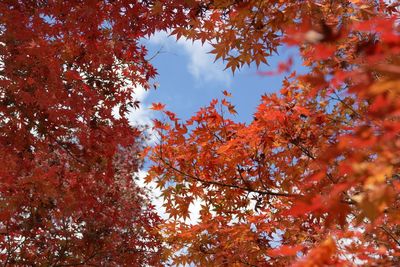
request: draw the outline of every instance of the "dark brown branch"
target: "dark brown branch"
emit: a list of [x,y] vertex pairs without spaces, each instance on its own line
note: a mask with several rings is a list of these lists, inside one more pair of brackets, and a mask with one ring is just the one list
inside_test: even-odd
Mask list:
[[334,100],[338,101],[342,104],[351,111],[352,111],[355,116],[359,118],[362,118],[362,116],[351,106],[342,99],[340,97],[337,93],[336,91],[332,92],[335,94],[336,98],[330,97],[333,101]]
[[382,226],[378,227],[380,228],[396,243],[399,247],[400,245],[400,240],[397,239],[386,227]]
[[300,194],[295,194],[279,192],[275,192],[268,190],[258,190],[247,187],[242,187],[238,185],[222,183],[223,182],[205,180],[201,178],[184,172],[176,168],[162,158],[158,157],[167,167],[180,174],[186,177],[199,182],[203,184],[212,185],[222,187],[226,187],[234,189],[238,189],[246,192],[257,193],[261,195],[277,196],[282,197],[302,197],[302,195]]

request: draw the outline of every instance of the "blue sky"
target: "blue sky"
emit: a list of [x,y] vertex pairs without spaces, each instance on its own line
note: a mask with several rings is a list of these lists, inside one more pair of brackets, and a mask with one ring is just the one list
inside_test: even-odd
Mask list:
[[[226,90],[232,93],[231,101],[236,107],[238,114],[232,119],[242,122],[250,122],[262,95],[280,90],[282,81],[285,74],[276,76],[261,76],[257,74],[257,68],[253,66],[244,68],[232,75],[230,70],[224,70],[224,62],[214,62],[213,55],[208,54],[212,47],[206,43],[203,47],[198,41],[194,43],[182,39],[177,42],[173,37],[168,37],[166,33],[157,33],[156,35],[142,42],[149,48],[149,58],[156,55],[151,61],[158,71],[156,81],[159,85],[158,90],[145,91],[139,88],[136,92],[136,96],[142,103],[141,108],[132,112],[130,116],[130,122],[151,125],[153,119],[160,113],[149,109],[153,102],[160,102],[166,104],[166,109],[176,113],[179,119],[188,119],[198,111],[200,107],[206,106],[214,98],[223,98],[222,90]],[[306,69],[301,66],[301,61],[296,50],[282,47],[279,51],[279,55],[275,55],[269,59],[270,66],[261,66],[259,71],[276,70],[278,63],[286,60],[292,55],[294,59],[293,69],[300,71]],[[164,218],[168,218],[162,206],[162,201],[159,197],[161,192],[154,184],[146,185],[153,196],[152,201],[160,215]],[[191,213],[189,222],[196,223],[199,215],[200,202],[196,202],[189,207]],[[143,169],[137,175],[142,178],[146,175],[147,163]]]
[[[141,110],[132,115],[139,123],[151,123],[149,119],[157,115],[147,108],[154,102],[161,102],[166,104],[166,109],[173,111],[180,119],[186,119],[193,115],[199,108],[208,104],[214,98],[221,98],[223,89],[233,93],[231,100],[236,107],[238,113],[234,119],[243,122],[250,122],[262,94],[278,91],[281,87],[281,83],[284,75],[272,76],[259,76],[255,66],[245,67],[233,75],[230,70],[224,70],[224,62],[214,62],[213,55],[207,53],[212,49],[208,43],[202,46],[200,42],[193,43],[182,39],[176,41],[174,37],[168,37],[167,33],[160,32],[148,40],[144,40],[144,44],[149,48],[149,57],[156,55],[151,61],[158,71],[156,81],[159,85],[158,89],[149,91],[145,93],[139,91],[138,95],[143,105]],[[294,56],[294,69],[302,69],[300,60],[296,50],[282,47],[279,51],[279,55],[275,55],[269,59],[270,66],[260,66],[260,71],[275,70],[279,62],[287,60],[289,56]]]

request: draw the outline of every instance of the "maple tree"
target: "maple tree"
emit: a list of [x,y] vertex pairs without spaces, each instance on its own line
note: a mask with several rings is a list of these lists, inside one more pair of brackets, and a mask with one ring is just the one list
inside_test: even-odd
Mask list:
[[160,259],[161,243],[158,227],[160,220],[149,201],[145,190],[138,186],[132,176],[140,167],[142,160],[140,154],[143,144],[143,136],[140,129],[129,125],[126,115],[129,109],[138,106],[134,93],[136,87],[150,88],[150,80],[157,73],[146,58],[147,50],[140,43],[140,39],[175,24],[172,14],[166,16],[156,15],[152,1],[28,1],[6,0],[0,2],[0,194],[0,260],[4,265],[43,266],[63,266],[92,265],[101,266],[130,265],[157,265]]
[[[243,265],[255,266],[296,264],[301,266],[361,264],[394,265],[399,264],[398,192],[400,188],[398,170],[399,123],[398,119],[399,53],[398,5],[379,1],[345,0],[335,1],[221,0],[99,1],[19,1],[7,0],[0,3],[0,124],[1,130],[0,153],[0,257],[4,265],[76,266],[81,265],[159,265],[163,259],[176,264],[193,263],[200,266]],[[143,136],[140,129],[130,126],[126,117],[129,108],[139,106],[133,94],[137,85],[148,89],[156,72],[146,58],[147,51],[138,41],[158,30],[172,30],[172,35],[212,43],[215,56],[224,60],[233,72],[245,64],[262,64],[282,44],[298,46],[310,73],[300,76],[294,73],[285,80],[280,94],[264,95],[251,124],[238,123],[228,117],[236,111],[228,99],[229,93],[219,102],[215,100],[186,122],[180,122],[172,112],[162,111],[170,122],[154,121],[161,141],[152,151],[151,157],[155,163],[149,172],[148,181],[155,181],[162,190],[166,209],[172,218],[162,225],[143,189],[137,186],[131,175],[140,167]],[[190,205],[196,202],[201,203],[200,220],[196,225],[186,223]],[[277,74],[290,70],[289,61],[280,65]],[[156,103],[152,109],[163,110],[164,104]],[[266,75],[276,73],[268,71],[259,74]]]
[[[154,121],[160,142],[151,150],[150,157],[154,163],[147,178],[161,188],[165,208],[170,217],[163,227],[170,261],[174,264],[194,264],[198,266],[313,266],[351,265],[394,266],[400,264],[399,189],[399,116],[400,60],[399,4],[382,1],[221,1],[210,1],[187,1],[193,5],[187,13],[190,19],[186,25],[174,28],[173,35],[213,43],[215,57],[225,59],[232,72],[245,64],[260,64],[282,44],[298,46],[304,63],[309,71],[304,75],[290,74],[283,82],[281,92],[263,96],[251,123],[247,124],[234,121],[230,116],[235,113],[228,91],[222,101],[214,100],[187,121],[180,121],[174,113],[164,110],[164,105],[156,104],[166,119]],[[188,222],[190,206],[200,203],[200,219],[194,223]],[[291,64],[282,64],[277,73],[289,70]],[[266,76],[275,72],[259,72]]]

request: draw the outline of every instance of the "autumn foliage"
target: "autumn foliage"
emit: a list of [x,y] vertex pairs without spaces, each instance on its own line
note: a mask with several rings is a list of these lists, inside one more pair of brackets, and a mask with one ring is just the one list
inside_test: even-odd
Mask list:
[[134,107],[138,105],[134,95],[134,87],[150,88],[149,80],[157,73],[146,59],[146,49],[139,44],[139,39],[164,28],[169,22],[154,15],[150,4],[136,1],[17,1],[0,1],[0,190],[0,260],[4,266],[74,266],[157,265],[160,257],[161,243],[158,227],[160,220],[149,202],[145,193],[132,178],[132,174],[137,171],[141,164],[140,153],[143,137],[140,130],[129,125],[125,115],[129,107]]
[[[27,1],[5,0],[0,2],[0,259],[4,266],[147,266],[192,264],[196,266],[345,266],[353,265],[400,266],[399,192],[400,188],[400,119],[400,53],[399,4],[387,1],[357,0],[280,1],[276,0],[205,0]],[[137,185],[134,175],[141,166],[145,136],[140,128],[129,125],[127,117],[129,109],[139,107],[134,90],[139,87],[149,89],[156,72],[139,40],[150,36],[157,31],[168,31],[176,37],[212,43],[214,56],[225,61],[227,69],[235,71],[247,64],[260,66],[259,75],[287,74],[278,93],[263,95],[250,123],[241,123],[234,119],[236,112],[229,92],[224,91],[222,99],[213,101],[187,121],[181,121],[161,103],[153,104],[152,109],[160,111],[165,119],[154,120],[154,128],[160,143],[145,149],[153,163],[146,180],[155,183],[161,189],[168,220],[162,221],[150,203],[145,190]],[[292,61],[282,62],[276,70],[267,67],[268,59],[281,45],[297,47],[308,72],[302,76],[291,71]],[[190,206],[200,205],[200,219],[195,222],[189,222]]]
[[[390,4],[383,1],[251,1],[202,1],[196,14],[187,27],[177,27],[173,34],[195,40],[210,41],[214,47],[213,54],[227,62],[227,68],[234,72],[245,64],[266,62],[266,57],[274,53],[279,45],[297,46],[308,71],[306,75],[288,74],[279,92],[263,96],[250,124],[234,121],[235,108],[229,101],[230,94],[226,91],[222,100],[214,100],[187,121],[181,121],[171,112],[163,111],[165,119],[154,121],[160,141],[150,154],[154,164],[149,173],[148,181],[154,181],[161,190],[165,208],[171,219],[164,223],[166,241],[173,264],[192,263],[196,266],[344,266],[354,265],[395,266],[400,265],[399,190],[400,103],[399,99],[400,77],[400,35],[398,25],[398,3]],[[201,205],[199,221],[194,223],[187,220],[191,205]],[[277,71],[259,72],[268,75],[289,70],[291,65],[283,64]]]

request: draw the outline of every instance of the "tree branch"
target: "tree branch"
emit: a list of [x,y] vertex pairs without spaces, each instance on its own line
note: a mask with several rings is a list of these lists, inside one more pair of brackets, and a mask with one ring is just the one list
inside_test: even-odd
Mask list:
[[382,226],[378,227],[380,228],[396,243],[399,247],[400,245],[400,240],[397,239],[386,227]]
[[276,192],[269,190],[260,190],[254,189],[247,187],[242,187],[238,185],[222,183],[223,182],[205,180],[201,178],[184,172],[171,165],[171,164],[162,158],[158,157],[166,166],[179,174],[191,179],[199,182],[203,184],[219,186],[220,187],[226,187],[234,189],[238,189],[246,192],[257,193],[261,195],[277,196],[282,197],[300,197],[304,196],[300,194],[285,193],[281,192]]

